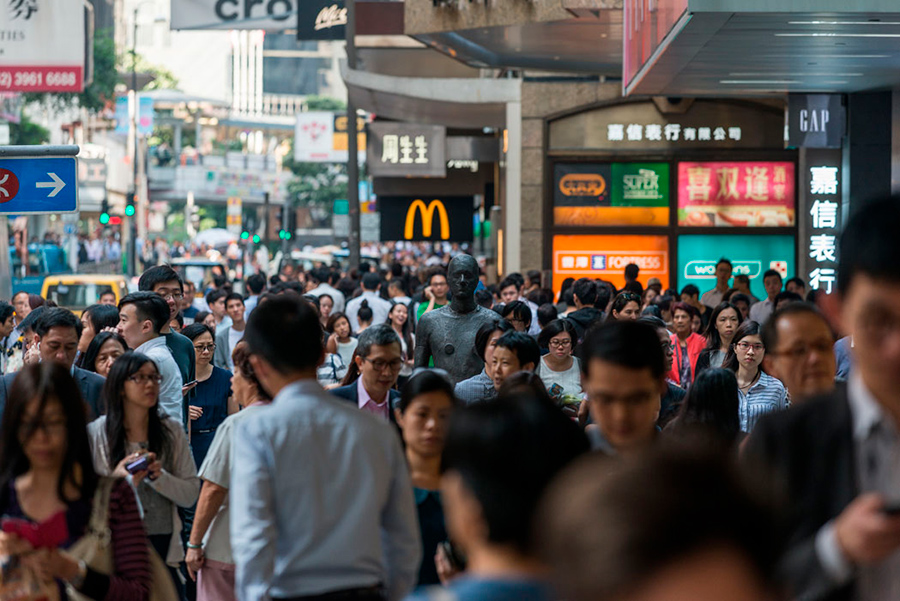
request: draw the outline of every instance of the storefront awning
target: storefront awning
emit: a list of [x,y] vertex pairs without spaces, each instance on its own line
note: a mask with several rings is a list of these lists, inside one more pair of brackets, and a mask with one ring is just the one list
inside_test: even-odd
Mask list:
[[442,125],[461,128],[506,127],[507,103],[519,103],[521,94],[521,81],[512,79],[438,78],[414,78],[390,76],[354,70],[343,69],[342,74],[350,96],[357,107],[383,118],[416,123]]

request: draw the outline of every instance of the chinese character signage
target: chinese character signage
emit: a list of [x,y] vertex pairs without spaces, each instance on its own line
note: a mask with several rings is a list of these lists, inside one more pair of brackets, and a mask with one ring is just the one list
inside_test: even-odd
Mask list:
[[369,174],[376,177],[446,177],[446,128],[442,126],[379,122],[370,124],[368,132],[367,165]]
[[566,278],[571,277],[577,279],[583,277],[600,278],[610,282],[618,288],[624,287],[624,268],[630,263],[636,263],[640,268],[641,281],[645,281],[652,276],[660,279],[664,288],[669,286],[669,257],[668,236],[555,235],[553,239],[553,289],[558,291]]
[[715,266],[720,258],[725,257],[732,261],[734,275],[747,275],[750,280],[751,291],[759,299],[767,298],[763,283],[763,274],[770,269],[778,270],[785,278],[795,273],[794,236],[710,235],[680,235],[678,239],[678,290],[688,284],[696,284],[702,293],[715,287]]
[[669,165],[665,163],[616,163],[610,164],[588,163],[556,163],[554,167],[554,220],[556,225],[667,225],[669,206]]
[[837,250],[841,219],[841,173],[842,155],[840,150],[821,150],[809,149],[802,152],[804,209],[801,216],[801,233],[804,246],[801,251],[801,257],[805,266],[804,272],[811,288],[830,293],[834,290],[837,276]]
[[682,162],[678,164],[678,224],[683,226],[762,227],[789,227],[795,224],[796,191],[795,186],[795,167],[793,162],[712,162],[708,163]]
[[452,197],[422,196],[418,197],[378,196],[378,207],[381,218],[380,224],[382,241],[447,241],[464,242],[473,240],[474,222],[474,196]]

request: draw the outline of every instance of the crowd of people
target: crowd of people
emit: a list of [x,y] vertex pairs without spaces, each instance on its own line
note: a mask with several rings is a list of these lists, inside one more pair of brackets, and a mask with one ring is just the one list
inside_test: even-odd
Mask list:
[[803,281],[770,271],[762,275],[767,298],[757,300],[726,258],[718,262],[713,290],[687,285],[677,294],[628,266],[623,289],[588,278],[566,281],[557,295],[545,287],[539,271],[506,275],[496,286],[485,283],[474,259],[460,252],[416,271],[396,261],[344,271],[327,267],[245,279],[245,295],[221,280],[201,291],[165,264],[142,273],[136,292],[89,307],[79,316],[38,297],[21,293],[0,304],[0,409],[0,599],[397,601],[401,599],[551,600],[896,599],[900,590],[900,334],[899,203],[889,200],[867,204],[849,221],[841,239],[838,290],[834,295],[807,294]]

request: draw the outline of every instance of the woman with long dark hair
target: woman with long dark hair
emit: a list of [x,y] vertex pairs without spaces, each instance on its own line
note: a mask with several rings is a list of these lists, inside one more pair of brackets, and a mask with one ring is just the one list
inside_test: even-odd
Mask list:
[[735,374],[730,370],[719,368],[709,368],[698,374],[681,407],[679,413],[666,427],[665,432],[680,437],[700,437],[722,443],[729,446],[733,445],[742,438],[739,410],[738,384]]
[[695,376],[705,369],[722,367],[726,355],[731,347],[731,343],[738,328],[743,321],[740,310],[729,302],[722,302],[714,309],[705,333],[707,341],[706,347],[699,355],[695,368]]
[[82,333],[79,339],[77,350],[77,354],[75,362],[76,366],[83,368],[84,357],[93,338],[100,333],[106,328],[111,327],[115,327],[119,321],[119,315],[117,307],[108,305],[96,304],[85,309],[81,316],[81,320],[83,327]]
[[[4,410],[0,446],[0,513],[6,526],[0,536],[0,555],[17,559],[4,568],[4,581],[27,572],[44,585],[49,597],[67,598],[64,583],[88,598],[112,601],[145,600],[149,598],[151,571],[145,533],[133,491],[126,481],[101,482],[94,469],[87,432],[85,407],[77,385],[67,369],[54,361],[24,366],[13,382]],[[112,574],[103,574],[93,569],[75,554],[65,554],[60,550],[72,550],[87,532],[95,494],[109,494],[107,522],[112,550]],[[9,531],[14,527],[24,532],[38,524],[46,525],[57,524],[51,529],[60,535],[51,547],[36,550],[24,538]]]
[[628,291],[622,291],[614,299],[610,313],[611,320],[636,320],[640,317],[641,305],[641,298],[638,294]]
[[101,332],[95,336],[83,357],[82,369],[96,373],[106,378],[114,362],[128,350],[127,343],[122,336],[114,332]]
[[441,457],[450,416],[457,403],[451,382],[437,372],[424,371],[412,377],[403,389],[395,410],[396,421],[401,430],[417,507],[423,550],[417,586],[440,584],[435,562],[438,547],[447,537],[440,494],[441,467]]
[[[161,376],[153,360],[141,353],[127,352],[115,361],[105,383],[103,395],[107,414],[88,425],[94,466],[98,474],[131,479],[143,509],[143,518],[150,543],[169,566],[176,584],[181,587],[175,568],[185,559],[181,538],[181,524],[176,507],[191,507],[198,498],[200,483],[185,433],[180,422],[166,416],[161,412],[158,399]],[[136,467],[132,465],[142,459]]]
[[396,303],[392,305],[385,322],[390,325],[399,336],[401,343],[401,356],[403,360],[403,364],[399,373],[397,383],[397,388],[400,389],[407,381],[412,374],[414,364],[415,342],[415,338],[412,332],[412,327],[409,317],[409,311],[407,306],[401,303]]
[[764,372],[762,365],[765,355],[765,348],[760,335],[761,325],[749,319],[739,327],[734,337],[729,353],[726,357],[723,367],[735,373],[737,377],[740,404],[739,408],[740,414],[741,430],[749,434],[761,416],[774,411],[785,409],[790,405],[785,386],[782,382]]
[[191,448],[196,466],[201,465],[220,425],[229,415],[236,412],[238,408],[232,404],[231,372],[214,365],[212,361],[216,346],[213,333],[209,327],[201,323],[195,323],[185,328],[182,334],[191,340],[194,348],[196,360],[196,377],[197,383],[194,396],[189,407],[189,415],[191,422]]

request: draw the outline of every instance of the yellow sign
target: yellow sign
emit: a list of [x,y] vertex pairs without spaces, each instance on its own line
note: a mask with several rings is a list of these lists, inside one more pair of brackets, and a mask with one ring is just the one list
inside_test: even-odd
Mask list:
[[449,240],[450,234],[449,221],[445,206],[440,200],[434,199],[426,206],[424,202],[420,199],[416,199],[410,206],[407,212],[405,223],[404,236],[407,240],[411,240],[413,236],[415,216],[418,211],[422,218],[422,231],[423,237],[430,237],[432,233],[433,212],[437,209],[440,223],[440,235],[442,240]]

